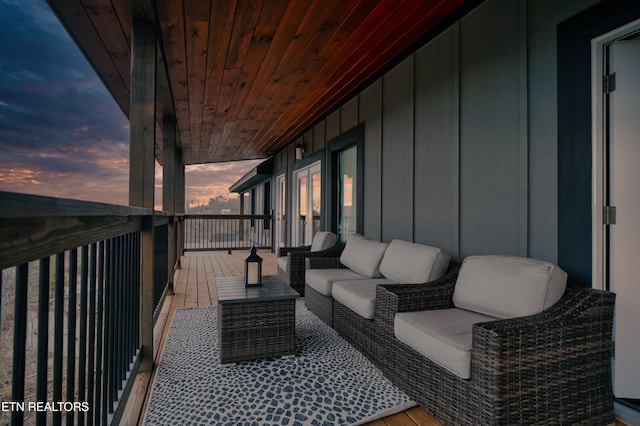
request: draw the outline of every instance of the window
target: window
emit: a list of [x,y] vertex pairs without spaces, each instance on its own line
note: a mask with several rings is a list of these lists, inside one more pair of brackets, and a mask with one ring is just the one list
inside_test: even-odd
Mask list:
[[[267,215],[271,214],[271,183],[267,181],[264,185],[263,204],[263,215]],[[270,229],[270,220],[265,218],[263,228],[266,230]]]
[[358,181],[357,174],[357,146],[350,147],[338,152],[337,156],[338,168],[337,220],[338,226],[338,233],[340,241],[345,241],[349,235],[356,232],[357,228],[357,205],[358,201],[357,186]]
[[327,144],[331,160],[328,164],[327,174],[331,183],[328,196],[330,203],[328,207],[330,228],[338,236],[338,240],[344,242],[350,234],[355,232],[363,234],[364,224],[364,156],[364,125],[359,125],[334,139]]
[[314,235],[321,229],[321,165],[319,161],[307,167],[301,168],[294,173],[295,192],[294,209],[294,219],[292,224],[293,240],[294,245],[310,245]]

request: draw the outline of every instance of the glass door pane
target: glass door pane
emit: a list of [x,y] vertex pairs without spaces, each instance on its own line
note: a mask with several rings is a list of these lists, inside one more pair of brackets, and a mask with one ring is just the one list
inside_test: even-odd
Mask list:
[[321,224],[321,165],[319,161],[309,166],[296,171],[294,174],[295,183],[294,217],[292,225],[292,243],[295,245],[311,245],[314,234],[320,230]]
[[345,241],[350,234],[356,232],[357,222],[357,196],[356,192],[357,188],[357,147],[354,146],[338,152],[338,213],[338,232],[340,241]]
[[286,180],[284,175],[277,177],[277,181],[276,188],[277,186],[275,221],[276,225],[275,231],[276,247],[284,247],[286,241],[285,237],[286,221]]
[[296,219],[296,241],[297,245],[306,245],[306,227],[308,211],[308,198],[307,173],[299,176],[297,181],[298,183],[298,199]]
[[310,224],[310,229],[311,241],[316,233],[320,231],[321,223],[321,173],[318,166],[317,170],[311,169],[311,182],[312,184],[310,188],[311,192],[311,196],[310,198],[311,204],[310,208],[312,212],[312,220]]

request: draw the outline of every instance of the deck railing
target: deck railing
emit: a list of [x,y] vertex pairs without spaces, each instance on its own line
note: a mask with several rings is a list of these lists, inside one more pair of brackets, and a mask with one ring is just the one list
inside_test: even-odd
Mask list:
[[146,224],[152,223],[154,237],[153,262],[154,266],[153,303],[157,310],[167,289],[177,255],[180,218],[144,209],[0,192],[0,353],[0,402],[4,405],[0,415],[0,424],[20,425],[24,423],[81,425],[118,423],[141,360],[143,318],[142,311],[144,289],[141,280],[141,251]]
[[273,232],[272,215],[184,215],[184,251],[248,250],[253,246],[262,249],[268,249],[272,248]]

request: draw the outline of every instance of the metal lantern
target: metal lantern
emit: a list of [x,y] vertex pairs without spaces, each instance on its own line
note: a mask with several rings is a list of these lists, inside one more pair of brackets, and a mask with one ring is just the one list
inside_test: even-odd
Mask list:
[[249,256],[245,260],[245,287],[258,286],[262,286],[262,258],[257,255],[257,251],[254,245],[251,249]]

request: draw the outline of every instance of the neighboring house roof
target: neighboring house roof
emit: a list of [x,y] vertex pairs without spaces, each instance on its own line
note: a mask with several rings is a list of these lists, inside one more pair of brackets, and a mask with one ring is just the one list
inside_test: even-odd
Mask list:
[[229,192],[241,193],[246,191],[252,187],[266,180],[271,178],[273,171],[273,161],[271,157],[265,161],[259,164],[248,172],[229,188]]

